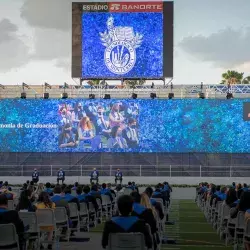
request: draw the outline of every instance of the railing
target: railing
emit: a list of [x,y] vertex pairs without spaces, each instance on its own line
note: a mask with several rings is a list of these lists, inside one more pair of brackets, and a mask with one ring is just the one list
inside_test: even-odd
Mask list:
[[31,176],[31,175],[35,167],[39,172],[41,176],[56,176],[59,169],[63,168],[67,176],[89,176],[90,172],[95,168],[97,168],[101,176],[114,176],[117,169],[120,168],[124,176],[148,176],[155,177],[159,176],[174,177],[250,177],[250,166],[243,165],[235,166],[199,166],[195,165],[191,166],[175,165],[159,165],[155,166],[149,165],[107,165],[103,166],[97,165],[79,165],[75,166],[63,165],[42,165],[35,166],[23,165],[19,166],[13,165],[0,165],[0,176]]

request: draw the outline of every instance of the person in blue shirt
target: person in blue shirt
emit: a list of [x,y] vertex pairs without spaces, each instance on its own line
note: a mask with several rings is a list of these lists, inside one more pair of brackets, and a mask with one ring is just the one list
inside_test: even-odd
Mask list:
[[53,196],[53,188],[52,190],[51,185],[48,181],[45,185],[45,187],[44,191],[46,192],[51,196]]
[[136,216],[132,216],[130,215],[133,209],[133,201],[132,197],[127,195],[122,195],[124,196],[119,197],[117,204],[118,204],[118,211],[119,209],[120,216],[114,217],[110,220],[108,220],[105,224],[102,237],[102,246],[104,249],[108,246],[109,240],[109,236],[110,234],[119,233],[142,233],[144,236],[145,244],[148,249],[151,249],[153,245],[152,238],[147,228],[146,223],[144,220],[142,220]]
[[243,189],[244,193],[245,191],[249,191],[248,185],[245,183],[243,185]]
[[227,197],[226,190],[227,192],[227,188],[226,187],[222,187],[219,195],[218,196],[218,200],[222,201],[226,200]]
[[35,167],[33,174],[32,172],[32,180],[36,185],[39,181],[39,173]]
[[73,188],[72,186],[72,190],[77,190],[77,189],[79,185],[78,181],[77,183],[76,181]]
[[91,185],[94,179],[98,185],[99,179],[99,172],[95,169],[97,168],[94,168],[90,175],[90,181]]
[[102,195],[106,195],[110,197],[111,203],[113,200],[113,198],[111,193],[109,189],[107,189],[107,186],[104,182],[102,185],[101,193]]
[[117,169],[116,173],[115,174],[115,184],[117,184],[117,181],[120,181],[120,184],[122,184],[123,176],[122,171],[121,173],[120,169]]
[[128,182],[128,185],[125,187],[132,190],[133,191],[134,191],[134,187],[133,187],[131,182]]
[[64,183],[65,179],[65,173],[61,167],[57,174],[57,183],[58,185],[61,180],[62,184]]

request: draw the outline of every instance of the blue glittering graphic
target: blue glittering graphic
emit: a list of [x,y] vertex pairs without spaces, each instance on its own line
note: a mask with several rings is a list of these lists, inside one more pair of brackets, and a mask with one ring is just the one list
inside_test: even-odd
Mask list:
[[[82,78],[124,78],[128,77],[135,78],[159,78],[163,76],[163,13],[84,13],[82,16]],[[131,40],[137,34],[142,37],[136,49],[135,47],[135,56],[128,52],[128,46],[124,46],[123,53],[124,57],[119,57],[121,66],[125,67],[124,72],[113,70],[114,65],[108,66],[104,59],[105,57],[105,50],[110,46],[105,46],[100,34],[103,34],[109,31],[107,21],[111,18],[113,18],[113,26],[120,31],[116,37],[120,41],[125,38]],[[111,51],[110,58],[115,56]],[[114,54],[117,50],[116,46],[113,50]],[[131,28],[133,28],[133,35],[131,35]],[[132,65],[130,68],[129,61]],[[135,60],[131,60],[134,56]],[[116,60],[113,57],[113,62]],[[133,62],[135,62],[133,67]]]
[[[7,100],[0,100],[0,152],[129,152],[196,152],[219,153],[250,153],[250,122],[243,121],[243,104],[250,101],[250,99],[238,100],[122,100],[33,100]],[[132,141],[137,135],[138,143],[124,142],[125,132]],[[111,131],[116,130],[118,141],[111,139]],[[128,127],[129,121],[133,121],[132,131]]]

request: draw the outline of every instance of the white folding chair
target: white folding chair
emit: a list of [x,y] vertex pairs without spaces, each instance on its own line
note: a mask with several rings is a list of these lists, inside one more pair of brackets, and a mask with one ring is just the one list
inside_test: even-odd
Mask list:
[[12,246],[13,244],[13,248],[10,248],[14,250],[18,250],[20,249],[19,244],[19,240],[18,236],[16,232],[16,228],[15,228],[14,224],[0,224],[0,247],[6,247],[6,250],[8,246]]
[[77,222],[77,226],[76,228],[72,228],[69,230],[74,231],[80,232],[80,222],[78,209],[77,204],[72,202],[73,203],[67,203],[69,204],[70,216],[70,220],[73,222]]
[[81,202],[83,203],[80,203],[80,210],[79,214],[80,218],[80,229],[82,229],[82,228],[87,230],[88,233],[89,231],[89,214],[87,204],[85,202]]
[[[56,245],[57,250],[59,247],[59,240],[56,229],[56,221],[54,211],[51,209],[38,209],[36,212],[38,225],[42,234],[43,238],[42,236],[41,243],[57,244]],[[55,236],[52,240],[53,241],[45,240],[44,235],[44,234],[52,232]]]
[[[89,217],[91,218],[94,225],[95,228],[97,223],[96,218],[96,211],[94,206],[92,202],[89,202]],[[90,221],[89,222],[90,224]]]
[[221,207],[221,214],[219,220],[219,224],[217,229],[217,233],[221,234],[220,235],[220,239],[222,239],[224,232],[226,228],[228,219],[229,219],[230,213],[230,207],[226,204],[224,203]]
[[140,233],[120,233],[116,234],[110,234],[109,239],[109,245],[108,249],[111,250],[145,250],[145,246],[144,235]]
[[243,244],[250,244],[250,220],[248,219],[245,224],[245,228],[243,240]]
[[243,239],[245,227],[245,216],[244,212],[240,211],[239,211],[236,218],[235,228],[234,241],[234,249],[237,250],[239,246],[243,244]]
[[14,201],[15,200],[8,200],[8,210],[15,210]]
[[31,234],[33,235],[29,235],[28,241],[33,240],[35,240],[36,244],[36,249],[40,249],[40,229],[38,225],[37,216],[35,212],[19,212],[19,216],[23,222],[25,227],[28,226],[29,226],[29,230],[26,232]]
[[98,197],[96,200],[98,207],[97,214],[97,218],[98,224],[99,222],[102,223],[102,204],[100,199]]
[[102,201],[102,208],[105,212],[104,215],[106,218],[107,219],[111,217],[112,217],[112,204],[109,196],[105,195],[101,195]]
[[233,239],[231,235],[230,234],[230,230],[235,230],[236,218],[234,218],[232,219],[230,215],[232,210],[235,208],[231,208],[230,210],[228,219],[226,229],[225,231],[226,235],[225,242],[226,246],[228,245],[229,241]]
[[66,235],[67,241],[69,241],[70,235],[69,224],[69,220],[66,209],[65,207],[56,207],[55,211],[54,212],[55,214],[56,226],[59,232],[58,236],[66,236],[62,234],[62,229],[65,228],[66,228]]

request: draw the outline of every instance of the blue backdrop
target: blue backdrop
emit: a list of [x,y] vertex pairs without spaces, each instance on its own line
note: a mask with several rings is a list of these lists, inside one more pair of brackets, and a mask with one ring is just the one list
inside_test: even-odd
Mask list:
[[[87,78],[124,78],[128,77],[137,78],[158,78],[163,76],[163,13],[112,13],[114,14],[106,13],[84,13],[82,16],[82,77]],[[125,74],[116,74],[111,72],[106,65],[104,61],[104,53],[106,48],[102,43],[99,33],[103,33],[108,30],[107,26],[107,22],[110,17],[113,17],[115,27],[133,27],[134,32],[144,36],[143,37],[140,47],[136,48],[136,61],[132,70]]]
[[[69,151],[76,152],[105,151],[124,152],[191,152],[228,153],[250,153],[250,122],[243,121],[243,102],[250,102],[249,100],[120,100],[30,100],[0,100],[0,152],[62,152]],[[131,136],[138,139],[138,143],[130,144]],[[112,137],[111,133],[116,137],[123,138],[116,141]]]

